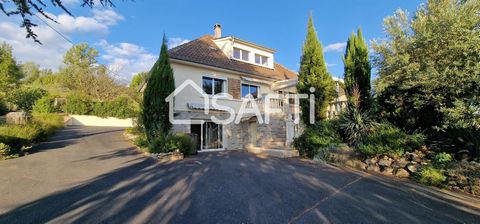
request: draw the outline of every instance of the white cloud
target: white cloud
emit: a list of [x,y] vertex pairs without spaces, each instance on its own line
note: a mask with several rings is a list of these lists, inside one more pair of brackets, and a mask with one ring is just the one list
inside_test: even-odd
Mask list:
[[[0,21],[0,42],[5,42],[12,45],[14,55],[18,62],[32,61],[44,68],[48,68],[53,70],[57,70],[63,59],[63,55],[72,46],[51,28],[45,25],[40,21],[34,21],[39,25],[33,28],[34,32],[38,35],[38,39],[42,42],[42,46],[31,39],[25,38],[25,30],[16,23],[8,21]],[[81,33],[85,34],[90,33],[108,33],[108,27],[124,18],[114,12],[117,16],[112,16],[113,20],[107,21],[104,19],[94,15],[90,17],[81,16],[77,17],[73,17],[67,14],[54,15],[50,13],[48,15],[56,20],[59,24],[43,19],[68,38],[72,35]],[[107,8],[107,14],[113,15],[111,10]]]
[[169,38],[168,41],[168,48],[170,49],[175,47],[186,43],[190,41],[190,40],[177,37],[173,37],[175,38]]
[[74,5],[80,3],[80,0],[62,0],[62,4],[70,6],[70,5]]
[[328,45],[324,48],[324,52],[340,52],[344,51],[347,44],[348,43],[342,42],[340,43],[336,43]]
[[107,62],[109,69],[113,71],[124,79],[130,80],[135,74],[140,72],[149,71],[157,59],[157,57],[149,52],[144,48],[140,46],[130,43],[121,43],[111,44],[105,40],[101,40],[98,44],[102,49],[105,53],[100,57]]
[[115,25],[120,21],[125,18],[114,11],[110,9],[101,10],[93,9],[93,17],[86,17],[82,16],[74,17],[65,13],[63,13],[57,16],[49,13],[46,13],[52,18],[59,23],[56,23],[52,21],[46,20],[50,25],[63,32],[71,33],[74,32],[95,32],[108,33],[109,27]]

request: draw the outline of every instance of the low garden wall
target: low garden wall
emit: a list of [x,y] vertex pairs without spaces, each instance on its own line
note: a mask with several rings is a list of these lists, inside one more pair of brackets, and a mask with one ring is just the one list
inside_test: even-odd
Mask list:
[[70,115],[66,117],[65,118],[65,125],[70,126],[89,126],[110,127],[133,127],[133,119],[130,118],[126,119],[121,119],[110,117],[104,118],[95,116],[87,115]]

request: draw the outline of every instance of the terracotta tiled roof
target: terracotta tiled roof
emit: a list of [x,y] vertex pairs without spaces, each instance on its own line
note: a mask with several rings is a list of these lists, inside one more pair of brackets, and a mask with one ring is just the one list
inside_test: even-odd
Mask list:
[[210,35],[204,35],[204,36],[169,50],[169,54],[170,58],[180,60],[206,65],[243,73],[265,78],[269,78],[277,80],[292,79],[297,78],[297,74],[294,72],[277,63],[274,64],[274,69],[271,69],[259,66],[230,59],[223,52],[213,41],[214,37]]

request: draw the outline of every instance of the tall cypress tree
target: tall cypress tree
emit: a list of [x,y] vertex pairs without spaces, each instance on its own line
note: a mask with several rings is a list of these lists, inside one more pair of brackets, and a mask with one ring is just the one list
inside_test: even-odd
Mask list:
[[156,138],[160,136],[166,136],[172,127],[172,125],[169,120],[169,104],[164,100],[174,91],[175,86],[172,68],[169,61],[168,52],[165,35],[164,35],[159,58],[151,69],[144,94],[142,120],[144,124],[146,134],[149,142],[151,142]]
[[[307,35],[304,44],[301,59],[300,69],[298,78],[297,91],[304,94],[311,94],[310,89],[312,86],[315,90],[314,94],[315,98],[315,121],[323,120],[327,118],[327,108],[334,98],[335,94],[335,86],[332,78],[328,72],[324,58],[322,46],[318,39],[314,26],[312,16],[310,15],[307,28]],[[310,105],[308,100],[302,100],[300,104],[302,111],[302,118],[305,124],[310,125]]]
[[361,29],[359,28],[356,35],[352,32],[348,40],[345,54],[343,58],[344,64],[344,73],[345,85],[348,95],[352,96],[354,88],[358,88],[360,95],[360,109],[365,110],[369,109],[371,105],[371,84],[370,80],[371,70],[371,66],[369,60],[368,52],[368,48],[366,43],[363,37]]

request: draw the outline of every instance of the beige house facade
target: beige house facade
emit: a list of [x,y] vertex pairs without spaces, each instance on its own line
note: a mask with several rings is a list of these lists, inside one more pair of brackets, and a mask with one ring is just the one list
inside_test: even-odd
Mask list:
[[[295,118],[294,113],[300,109],[294,107],[293,100],[282,96],[296,93],[297,73],[290,70],[275,62],[275,50],[262,46],[231,36],[222,36],[221,26],[217,23],[214,27],[214,35],[205,35],[199,38],[169,50],[170,61],[174,74],[176,88],[182,86],[181,90],[172,98],[174,107],[173,114],[175,120],[187,120],[202,121],[191,124],[173,124],[174,131],[190,134],[197,142],[199,152],[223,150],[246,150],[258,153],[266,153],[282,157],[295,156],[299,154],[291,147],[292,140],[301,133],[302,125],[294,122]],[[345,106],[346,98],[340,95],[332,104],[328,116],[333,116]],[[223,123],[215,122],[212,116],[218,119],[227,119],[230,115],[226,107],[230,108],[237,122]],[[255,113],[239,115],[241,109],[252,109],[256,104],[260,109],[260,115]],[[196,89],[191,85],[181,85],[189,80],[198,87]],[[266,104],[271,105],[272,111],[263,109]],[[268,125],[264,122],[266,114],[270,117]],[[277,94],[275,98],[268,98],[267,94]]]

